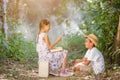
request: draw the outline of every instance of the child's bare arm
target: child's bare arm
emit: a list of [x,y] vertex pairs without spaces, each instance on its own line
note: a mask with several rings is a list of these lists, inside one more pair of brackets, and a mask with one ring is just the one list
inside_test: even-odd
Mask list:
[[56,40],[52,45],[52,47],[54,47],[62,40],[62,36],[59,36]]
[[49,49],[53,49],[56,45],[57,43],[61,41],[62,37],[63,36],[58,37],[58,38],[51,46],[51,43],[50,43],[48,35],[46,34],[44,38],[44,40],[47,45]]
[[76,59],[75,62],[76,63],[82,62],[82,59]]
[[44,40],[49,49],[52,49],[51,43],[50,43],[48,35],[46,34],[44,38]]
[[83,63],[85,65],[89,65],[90,61],[86,58],[83,58],[82,64]]
[[75,62],[76,63],[82,62],[86,60],[86,58],[84,57],[80,59],[76,59]]

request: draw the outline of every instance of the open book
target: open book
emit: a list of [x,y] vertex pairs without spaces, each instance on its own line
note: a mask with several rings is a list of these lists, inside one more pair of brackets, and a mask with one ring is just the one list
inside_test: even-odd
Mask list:
[[56,47],[56,48],[49,51],[54,52],[55,52],[63,50],[63,48],[61,47]]

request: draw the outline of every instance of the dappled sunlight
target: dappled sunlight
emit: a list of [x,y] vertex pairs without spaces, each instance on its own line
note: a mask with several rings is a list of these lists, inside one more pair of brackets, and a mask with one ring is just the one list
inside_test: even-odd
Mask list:
[[[95,80],[99,79],[104,80],[119,80],[120,76],[120,19],[120,0],[0,0],[0,80],[57,80],[91,80],[95,79]],[[54,61],[57,67],[59,62],[63,69],[65,66],[60,62],[67,63],[67,68],[62,70],[63,72],[69,71],[73,72],[76,71],[74,75],[66,77],[56,77],[50,74],[48,78],[40,78],[38,75],[38,67],[37,63],[39,59],[38,54],[46,53],[45,57],[44,54],[40,59],[44,57],[47,59],[50,57],[50,60],[55,58],[52,63],[53,65]],[[101,56],[101,60],[99,57],[95,61],[103,61],[103,65],[99,64],[96,68],[101,66],[103,68],[105,61],[105,71],[102,69],[104,72],[100,72],[100,74],[94,73],[96,69],[92,68],[94,72],[91,73],[82,71],[82,67],[77,67],[73,70],[72,70],[75,63],[77,59],[87,66],[93,61],[93,65],[94,64],[94,60],[88,58],[90,56],[94,57]],[[65,49],[65,54],[68,53],[68,61],[64,60],[65,59],[58,60],[59,57],[63,58],[64,52]],[[55,47],[62,47],[60,51],[54,53],[56,54],[51,53],[52,49],[58,49]],[[41,27],[40,22],[45,20],[45,28]],[[73,65],[69,67],[69,65],[73,60]],[[51,58],[50,56],[46,57],[47,54],[48,56],[50,52]],[[41,49],[45,47],[45,51]],[[41,51],[41,53],[37,53],[37,51]],[[91,50],[96,49],[96,52]],[[60,52],[60,57],[57,53]],[[51,30],[47,30],[48,27]],[[41,36],[42,32],[44,34]],[[41,40],[38,39],[41,38]],[[86,57],[87,53],[87,59]],[[96,55],[98,56],[93,56]],[[60,73],[60,68],[59,71]]]
[[[49,33],[50,36],[52,36],[51,41],[54,41],[57,37],[57,36],[65,34],[63,35],[71,35],[76,33],[81,34],[83,34],[83,32],[79,30],[79,26],[81,25],[82,19],[83,18],[81,10],[78,8],[76,6],[74,2],[70,2],[65,5],[66,6],[66,10],[64,11],[62,15],[57,15],[57,9],[58,9],[63,6],[62,5],[61,1],[57,0],[38,0],[34,1],[34,0],[27,1],[21,0],[20,2],[22,6],[19,6],[20,10],[20,11],[19,15],[22,21],[22,25],[18,29],[19,32],[23,33],[23,36],[29,40],[33,38],[34,39],[36,34],[37,34],[39,21],[44,18],[46,18],[50,20],[51,24],[51,29]],[[27,34],[24,30],[22,29],[26,29],[27,30]],[[62,20],[60,23],[57,21],[61,20],[62,19]],[[54,34],[54,36],[53,38],[52,34]],[[63,19],[61,18],[63,17]],[[53,33],[57,33],[55,34]],[[31,13],[32,12],[34,13]]]
[[96,0],[86,0],[91,3]]

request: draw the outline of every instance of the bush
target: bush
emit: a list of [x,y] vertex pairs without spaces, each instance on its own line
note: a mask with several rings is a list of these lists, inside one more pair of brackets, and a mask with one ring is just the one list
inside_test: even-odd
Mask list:
[[70,35],[66,35],[64,39],[62,41],[58,46],[62,46],[64,49],[68,50],[70,54],[69,55],[69,59],[74,59],[83,57],[84,54],[86,50],[85,47],[84,43],[84,39],[83,35],[79,35],[76,33],[77,34]]
[[5,39],[4,38],[4,34],[3,36],[2,32],[0,32],[0,59],[5,58],[6,58],[6,54],[10,51],[6,50],[8,49],[8,44],[7,44]]
[[24,39],[23,39],[21,34],[12,34],[12,36],[7,39],[9,40],[5,40],[4,36],[2,35],[0,35],[0,49],[1,47],[0,54],[0,59],[9,58],[13,59],[14,60],[23,61],[21,62],[26,61],[33,59],[34,59],[35,56],[36,58],[35,43],[31,41],[27,41]]

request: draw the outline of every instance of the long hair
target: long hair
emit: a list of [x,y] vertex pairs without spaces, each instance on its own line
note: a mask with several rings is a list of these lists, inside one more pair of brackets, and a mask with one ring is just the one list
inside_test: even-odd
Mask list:
[[45,25],[49,25],[50,23],[47,19],[43,19],[42,21],[41,19],[39,26],[39,30],[36,42],[37,44],[38,42],[40,31],[43,27],[44,28]]
[[51,23],[46,19],[44,19],[40,21],[39,28],[39,33],[41,29],[44,28],[45,25],[49,25]]

